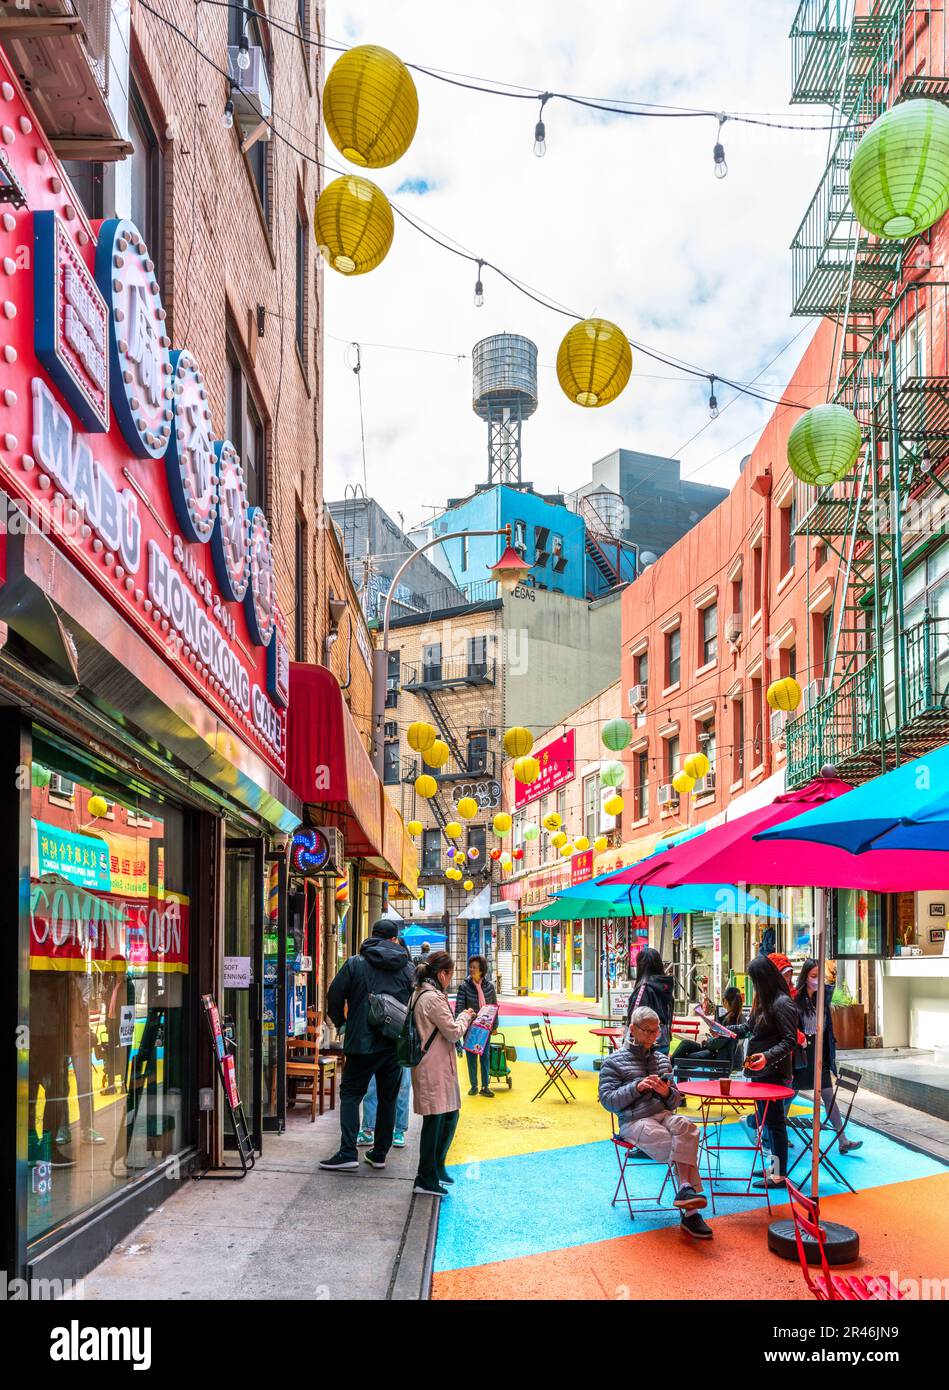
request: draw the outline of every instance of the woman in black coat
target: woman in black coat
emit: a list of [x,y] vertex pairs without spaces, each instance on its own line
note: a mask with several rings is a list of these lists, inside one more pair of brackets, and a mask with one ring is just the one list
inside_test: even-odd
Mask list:
[[671,1039],[671,1027],[673,1015],[673,980],[666,972],[660,953],[653,948],[646,948],[638,955],[636,979],[630,995],[626,1018],[627,1030],[629,1029],[632,1013],[635,1008],[643,1006],[653,1009],[660,1021],[660,1032],[655,1046],[660,1052],[668,1053]]
[[[759,955],[750,962],[747,973],[754,986],[755,994],[749,1022],[737,1025],[733,1030],[737,1036],[749,1038],[745,1068],[751,1083],[791,1086],[793,1055],[797,1039],[798,1013],[787,982],[768,956]],[[779,1102],[757,1101],[758,1126],[763,1123],[768,1132],[771,1150],[777,1162],[779,1174],[755,1181],[755,1187],[778,1187],[786,1184],[788,1140],[784,1106]]]
[[[795,995],[799,1029],[806,1039],[806,1047],[796,1050],[792,1081],[795,1091],[813,1089],[814,1079],[817,1018],[816,1002],[819,979],[819,962],[812,958],[804,961],[799,973]],[[824,1031],[820,1093],[827,1117],[839,1135],[839,1149],[842,1155],[860,1147],[863,1140],[849,1140],[845,1134],[844,1122],[835,1101],[830,1072],[836,1072],[836,1041],[833,1027],[831,1003],[833,990],[826,988],[824,998]]]
[[[487,977],[487,962],[483,956],[478,955],[468,958],[468,974],[458,987],[455,1006],[455,1018],[466,1009],[473,1009],[475,1014],[486,1005],[498,1004],[495,986]],[[470,1083],[469,1096],[479,1095],[478,1080],[478,1064],[480,1060],[481,1085],[480,1095],[493,1099],[494,1093],[489,1086],[489,1044],[480,1058],[474,1053],[465,1051]]]

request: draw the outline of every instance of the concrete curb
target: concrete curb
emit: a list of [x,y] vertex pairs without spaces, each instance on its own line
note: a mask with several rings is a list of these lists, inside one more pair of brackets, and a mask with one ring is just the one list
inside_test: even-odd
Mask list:
[[440,1199],[413,1194],[392,1272],[386,1297],[388,1301],[428,1301],[431,1296],[432,1277],[439,1216]]

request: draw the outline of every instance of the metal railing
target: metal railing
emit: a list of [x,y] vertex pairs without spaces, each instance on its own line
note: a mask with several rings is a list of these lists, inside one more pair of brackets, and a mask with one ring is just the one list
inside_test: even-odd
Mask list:
[[420,662],[403,666],[402,689],[417,689],[421,687],[435,688],[447,685],[480,684],[494,684],[496,677],[496,658],[476,660],[462,656],[443,658],[436,662]]
[[927,614],[922,621],[907,630],[904,637],[905,691],[903,706],[907,723],[938,711],[949,713],[949,619]]
[[870,657],[864,665],[841,682],[786,726],[787,777],[790,785],[797,785],[819,775],[822,766],[828,763],[839,766],[855,756],[864,753],[878,737],[878,691],[875,659]]
[[852,0],[801,0],[790,31],[792,58],[792,103],[810,102],[833,103],[839,91],[841,70]]

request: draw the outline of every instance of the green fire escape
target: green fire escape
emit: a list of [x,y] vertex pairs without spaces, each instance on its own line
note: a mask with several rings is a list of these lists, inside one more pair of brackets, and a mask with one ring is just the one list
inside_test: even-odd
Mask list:
[[822,649],[814,652],[808,633],[808,678],[802,710],[785,728],[789,785],[801,785],[831,762],[841,774],[859,782],[949,740],[949,575],[928,585],[939,537],[949,529],[949,422],[949,272],[931,264],[928,237],[902,242],[882,242],[859,228],[849,203],[848,176],[856,145],[869,124],[898,101],[920,96],[949,101],[949,45],[942,0],[856,0],[825,0],[802,0],[792,27],[793,101],[824,103],[834,115],[823,176],[792,243],[794,314],[826,316],[836,322],[834,363],[828,384],[830,398],[854,411],[863,428],[864,448],[852,477],[835,486],[816,490],[799,485],[795,532],[811,546],[825,546],[838,559]]

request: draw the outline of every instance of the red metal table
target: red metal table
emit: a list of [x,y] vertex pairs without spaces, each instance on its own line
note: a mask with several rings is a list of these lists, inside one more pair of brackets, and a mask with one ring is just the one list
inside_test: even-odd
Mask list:
[[625,1033],[625,1028],[593,1028],[589,1030],[592,1037],[596,1036],[607,1040],[610,1044],[610,1048],[611,1052],[616,1050],[622,1040]]
[[[758,1196],[752,1185],[756,1176],[767,1178],[762,1150],[762,1133],[766,1123],[768,1104],[781,1102],[795,1094],[791,1087],[731,1080],[728,1095],[723,1094],[720,1081],[680,1082],[677,1088],[682,1095],[697,1098],[700,1102],[700,1111],[703,1134],[702,1145],[706,1155],[708,1190],[713,1213],[715,1209],[715,1194],[737,1196]],[[728,1109],[736,1117],[743,1118],[744,1109],[755,1106],[757,1102],[765,1102],[760,1120],[755,1109],[755,1142],[750,1144],[709,1143],[709,1129],[712,1125],[718,1131]],[[751,1151],[754,1156],[748,1177],[717,1173],[712,1176],[712,1153],[717,1156],[726,1151]],[[771,1209],[770,1191],[766,1184],[764,1191],[770,1216]],[[734,1190],[722,1184],[744,1184],[744,1190]],[[712,1110],[717,1110],[717,1118],[712,1118]],[[756,1163],[760,1165],[760,1173],[756,1173]]]

